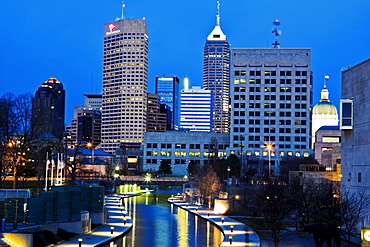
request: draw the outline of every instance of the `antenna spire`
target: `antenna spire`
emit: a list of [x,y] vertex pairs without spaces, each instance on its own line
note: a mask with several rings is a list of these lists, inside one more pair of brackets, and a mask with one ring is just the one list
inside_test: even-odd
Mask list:
[[330,75],[324,75],[324,88],[326,88],[326,84],[330,77],[328,76]]
[[280,48],[280,45],[278,41],[278,36],[279,36],[283,33],[281,32],[283,31],[279,30],[280,22],[279,20],[275,20],[273,23],[274,26],[275,24],[275,28],[272,29],[272,33],[276,34],[275,35],[275,41],[273,44],[272,42],[273,48]]
[[220,1],[217,1],[217,10],[216,21],[216,25],[219,26],[220,26]]
[[125,5],[123,0],[121,6],[122,7],[121,14],[121,19],[124,19],[124,11]]

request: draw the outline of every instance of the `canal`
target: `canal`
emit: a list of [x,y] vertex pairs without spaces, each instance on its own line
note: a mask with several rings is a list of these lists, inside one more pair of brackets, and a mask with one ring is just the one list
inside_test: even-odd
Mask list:
[[223,236],[220,230],[208,222],[182,209],[175,207],[166,201],[172,195],[182,191],[179,189],[165,189],[150,193],[124,199],[124,205],[133,220],[133,229],[128,233],[124,239],[125,246],[132,247],[196,247],[217,247],[222,244]]

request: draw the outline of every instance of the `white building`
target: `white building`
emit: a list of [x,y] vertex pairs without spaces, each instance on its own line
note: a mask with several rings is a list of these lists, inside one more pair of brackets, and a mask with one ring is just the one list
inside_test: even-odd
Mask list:
[[180,176],[187,175],[187,169],[190,162],[192,161],[200,165],[205,165],[210,159],[227,158],[226,150],[229,146],[229,133],[223,133],[191,132],[187,131],[170,131],[166,132],[145,132],[145,141],[143,163],[143,171],[148,172],[157,172],[162,160],[166,160],[171,165],[172,169],[173,175]]
[[338,126],[338,114],[337,109],[334,104],[330,102],[329,97],[329,92],[325,84],[324,87],[321,92],[321,98],[320,102],[315,105],[313,109],[312,120],[312,143],[316,142],[315,141],[315,137],[316,131],[321,128],[319,127],[326,126]]
[[307,157],[312,153],[311,144],[311,105],[312,85],[310,65],[310,49],[232,49],[231,115],[230,134],[230,152],[234,152],[243,158],[243,167],[246,159],[250,158],[259,161],[263,166],[262,174],[279,175],[279,161],[289,156],[302,157]]
[[212,119],[212,95],[211,90],[206,90],[199,87],[194,86],[189,90],[183,89],[181,92],[180,115],[180,124],[181,128],[188,129],[191,131],[198,131],[211,132],[213,120]]
[[114,153],[121,146],[129,146],[133,148],[139,148],[144,140],[144,132],[146,131],[147,101],[148,61],[148,36],[145,19],[121,19],[104,25],[103,81],[102,124],[102,149],[107,152]]

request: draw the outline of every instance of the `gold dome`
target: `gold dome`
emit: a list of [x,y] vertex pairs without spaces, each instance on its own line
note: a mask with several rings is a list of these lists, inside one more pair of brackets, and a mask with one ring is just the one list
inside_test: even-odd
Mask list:
[[316,115],[338,115],[337,110],[337,109],[334,104],[331,103],[328,98],[329,94],[328,88],[327,90],[325,84],[324,87],[321,92],[321,99],[319,103],[314,106],[313,110],[313,114]]

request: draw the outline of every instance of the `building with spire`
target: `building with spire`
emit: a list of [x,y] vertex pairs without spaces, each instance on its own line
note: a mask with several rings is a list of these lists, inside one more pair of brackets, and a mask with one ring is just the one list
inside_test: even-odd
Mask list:
[[50,78],[41,85],[36,92],[32,102],[32,109],[33,135],[39,135],[48,133],[53,135],[61,139],[63,136],[64,131],[65,111],[65,91],[62,83],[55,78]]
[[213,95],[213,131],[217,133],[229,133],[229,96],[230,84],[229,80],[230,74],[230,48],[226,36],[222,31],[220,25],[220,3],[217,1],[217,7],[216,24],[214,28],[207,38],[204,50],[203,86],[205,90],[210,90]]
[[104,24],[103,82],[102,109],[102,134],[101,141],[102,149],[107,152],[114,153],[120,146],[131,148],[139,148],[144,140],[144,133],[146,130],[147,108],[148,55],[148,34],[146,24],[146,19],[123,19]]
[[323,126],[338,126],[338,114],[337,109],[334,104],[330,102],[329,97],[329,92],[327,88],[326,87],[326,81],[330,78],[327,76],[325,76],[325,80],[324,87],[321,92],[321,98],[320,102],[316,104],[313,108],[312,119],[312,143],[316,142],[315,141],[315,135],[318,129]]

